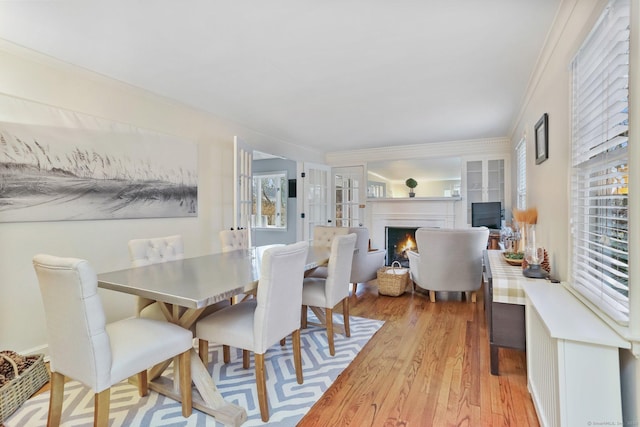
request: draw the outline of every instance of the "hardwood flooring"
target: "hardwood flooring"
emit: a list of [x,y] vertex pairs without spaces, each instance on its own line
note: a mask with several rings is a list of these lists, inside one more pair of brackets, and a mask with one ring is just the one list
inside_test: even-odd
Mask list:
[[489,347],[482,296],[479,291],[477,303],[450,301],[429,302],[428,295],[420,293],[406,293],[399,297],[378,296],[374,280],[368,284],[359,284],[356,295],[350,297],[350,315],[385,320],[384,325],[303,419],[299,422],[300,427],[325,426],[539,426],[534,407],[526,385],[526,360],[524,352],[500,349],[500,376],[491,376],[489,368]]
[[[396,297],[378,296],[376,281],[359,285],[356,294],[350,297],[350,315],[385,320],[384,325],[301,421],[298,427],[325,426],[402,426],[406,427],[475,426],[540,426],[526,384],[526,362],[524,352],[500,348],[500,376],[491,376],[489,369],[489,346],[481,291],[477,303],[450,301],[429,302],[428,295],[417,292]],[[335,312],[342,312],[340,303]],[[47,384],[41,391],[49,389]]]

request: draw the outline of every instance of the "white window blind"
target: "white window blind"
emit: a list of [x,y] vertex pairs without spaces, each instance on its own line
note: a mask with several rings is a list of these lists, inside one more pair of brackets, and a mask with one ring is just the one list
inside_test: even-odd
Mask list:
[[630,0],[612,0],[605,10],[576,56],[572,64],[573,90],[572,133],[572,207],[571,213],[573,230],[572,245],[572,285],[621,325],[627,324],[629,316],[628,277],[628,138],[629,29],[630,19]]
[[526,139],[524,138],[519,141],[516,147],[516,163],[517,201],[517,207],[520,211],[526,209],[526,191],[527,187],[526,176]]

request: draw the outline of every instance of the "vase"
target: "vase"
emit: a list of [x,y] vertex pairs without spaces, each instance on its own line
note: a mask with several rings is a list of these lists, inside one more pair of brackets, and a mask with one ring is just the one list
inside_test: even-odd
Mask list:
[[409,193],[409,197],[411,198],[415,197],[415,192],[412,190],[410,190]]

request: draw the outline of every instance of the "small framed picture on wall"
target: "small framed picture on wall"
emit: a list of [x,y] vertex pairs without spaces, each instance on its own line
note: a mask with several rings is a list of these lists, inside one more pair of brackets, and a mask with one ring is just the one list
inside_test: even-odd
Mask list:
[[542,117],[538,121],[535,126],[535,140],[536,164],[539,164],[545,161],[548,157],[548,153],[549,149],[548,144],[548,114],[544,113]]

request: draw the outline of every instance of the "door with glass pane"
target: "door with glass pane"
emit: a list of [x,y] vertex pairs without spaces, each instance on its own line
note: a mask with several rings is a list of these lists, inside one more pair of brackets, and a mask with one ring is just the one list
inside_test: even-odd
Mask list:
[[236,136],[234,138],[234,222],[233,226],[236,228],[249,228],[252,208],[252,189],[253,185],[252,178],[252,168],[253,148]]
[[308,163],[304,163],[301,177],[303,184],[303,191],[301,216],[302,224],[302,238],[309,241],[313,239],[313,228],[317,225],[332,225],[331,206],[332,208],[331,191],[331,168],[326,165]]
[[364,171],[364,166],[355,166],[353,167],[341,167],[333,168],[333,189],[335,197],[334,201],[335,225],[339,227],[357,227],[362,225],[364,221]]

